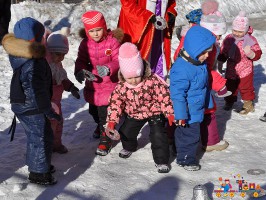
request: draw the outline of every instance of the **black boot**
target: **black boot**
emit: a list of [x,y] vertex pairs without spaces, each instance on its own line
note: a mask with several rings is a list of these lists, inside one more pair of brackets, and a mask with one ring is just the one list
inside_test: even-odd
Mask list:
[[42,185],[53,185],[57,183],[57,180],[52,176],[51,172],[45,173],[40,173],[30,172],[29,176],[28,178],[31,183],[34,183]]

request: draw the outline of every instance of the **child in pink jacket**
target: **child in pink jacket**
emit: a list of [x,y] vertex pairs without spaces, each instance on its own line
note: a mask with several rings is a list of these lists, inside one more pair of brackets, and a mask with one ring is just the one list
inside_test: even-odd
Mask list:
[[261,56],[262,52],[260,47],[255,37],[251,35],[253,31],[249,24],[249,20],[245,15],[245,11],[240,11],[239,15],[235,18],[232,24],[232,33],[226,36],[226,37],[223,41],[220,54],[218,60],[220,61],[219,66],[219,70],[222,71],[222,64],[227,61],[227,65],[225,75],[227,81],[226,85],[228,90],[232,91],[232,95],[225,97],[225,101],[224,110],[228,110],[232,109],[234,103],[238,100],[236,99],[239,91],[244,102],[242,109],[239,113],[244,115],[250,112],[254,112],[254,108],[253,101],[255,98],[255,94],[253,82],[254,71],[253,70],[253,62],[259,60]]
[[169,146],[165,126],[167,117],[171,125],[174,119],[172,103],[170,97],[168,85],[158,75],[152,74],[148,63],[144,62],[140,55],[140,53],[135,45],[131,43],[124,43],[119,50],[119,66],[120,64],[119,82],[111,96],[109,102],[107,121],[107,128],[113,130],[118,123],[121,116],[125,113],[125,119],[119,131],[123,148],[118,155],[122,158],[127,158],[138,149],[137,137],[141,129],[147,121],[150,127],[150,133],[151,147],[154,160],[159,173],[167,173],[170,169],[168,165],[169,159]]
[[69,33],[69,29],[66,27],[64,27],[60,30],[52,33],[48,36],[46,44],[48,52],[46,58],[50,66],[52,74],[53,86],[52,106],[56,113],[61,115],[62,120],[60,121],[54,120],[50,120],[53,131],[54,137],[53,147],[53,151],[62,154],[68,152],[68,149],[63,145],[61,140],[63,129],[63,122],[62,111],[61,107],[62,93],[65,91],[71,92],[73,96],[79,100],[80,96],[78,92],[80,90],[68,79],[66,70],[63,67],[62,62],[65,56],[69,50],[69,46],[67,36]]
[[122,40],[123,33],[118,31],[113,31],[107,30],[106,22],[102,13],[92,10],[83,14],[82,19],[85,28],[79,33],[83,39],[80,44],[78,52],[78,56],[75,63],[75,77],[81,84],[86,78],[84,90],[84,98],[89,104],[89,112],[92,116],[94,120],[98,125],[93,135],[94,138],[101,138],[96,152],[97,155],[104,156],[108,154],[111,149],[111,141],[105,134],[103,126],[106,122],[108,99],[118,82],[118,78],[117,74],[119,69],[118,58],[118,50],[120,46],[119,37]]

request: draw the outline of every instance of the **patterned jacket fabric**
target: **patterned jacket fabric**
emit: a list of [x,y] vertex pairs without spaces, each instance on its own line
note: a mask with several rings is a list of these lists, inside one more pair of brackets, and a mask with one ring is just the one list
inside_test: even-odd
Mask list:
[[146,119],[155,115],[163,114],[167,117],[171,114],[172,116],[173,112],[172,102],[170,99],[169,89],[167,84],[155,74],[145,77],[141,84],[136,87],[132,87],[128,86],[124,80],[119,82],[112,94],[109,103],[107,121],[112,121],[118,123],[120,116],[124,113],[128,115],[128,117],[136,119]]

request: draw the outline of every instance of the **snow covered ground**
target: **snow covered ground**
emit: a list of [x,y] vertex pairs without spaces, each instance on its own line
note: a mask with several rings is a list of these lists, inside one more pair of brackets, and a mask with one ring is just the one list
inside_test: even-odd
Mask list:
[[[205,153],[201,151],[199,146],[198,155],[202,169],[196,172],[189,172],[177,166],[174,161],[174,157],[171,158],[171,171],[167,174],[161,174],[157,173],[152,157],[148,135],[149,129],[146,125],[142,130],[139,139],[139,150],[128,159],[119,159],[118,154],[121,149],[121,143],[115,143],[111,153],[105,157],[99,157],[94,154],[99,140],[93,139],[92,135],[95,125],[92,118],[88,112],[88,106],[83,99],[77,100],[68,93],[64,93],[62,103],[64,118],[64,124],[63,143],[69,148],[69,153],[62,155],[53,153],[52,162],[57,168],[55,176],[58,180],[57,185],[50,187],[44,187],[28,183],[27,178],[28,172],[25,164],[26,138],[22,127],[18,124],[14,141],[9,143],[10,138],[7,133],[13,117],[9,102],[9,88],[12,72],[6,53],[0,45],[0,147],[1,151],[0,162],[0,199],[39,200],[62,199],[129,200],[149,199],[156,200],[191,200],[193,189],[197,184],[202,184],[207,187],[209,198],[214,199],[222,199],[215,196],[214,192],[219,186],[219,177],[229,178],[234,189],[237,189],[236,177],[243,177],[246,181],[260,184],[262,188],[266,189],[266,174],[251,175],[246,172],[250,169],[259,169],[266,170],[265,130],[266,124],[258,120],[259,116],[263,115],[266,110],[266,63],[265,51],[266,47],[266,17],[265,13],[266,7],[265,0],[243,1],[238,0],[230,1],[220,1],[221,8],[224,12],[229,23],[241,8],[247,10],[251,19],[251,24],[255,28],[254,35],[258,40],[264,53],[259,61],[255,62],[255,75],[254,81],[256,93],[255,107],[256,111],[245,116],[241,116],[234,112],[222,111],[223,99],[216,99],[218,104],[217,119],[221,137],[227,140],[231,144],[225,151]],[[28,2],[12,5],[12,19],[10,23],[10,33],[16,21],[23,17],[30,16],[35,18],[42,22],[51,20],[51,28],[57,31],[60,27],[71,25],[71,34],[69,38],[70,50],[63,63],[68,73],[69,78],[82,90],[83,86],[76,81],[73,74],[75,61],[79,44],[81,40],[77,34],[82,25],[80,19],[82,14],[88,10],[95,9],[103,12],[109,28],[116,28],[120,7],[120,2],[115,0],[105,1],[89,0],[79,4],[60,4]],[[179,14],[176,25],[185,24],[184,14],[195,8],[199,8],[199,1],[178,1],[178,8]],[[174,36],[173,41],[173,52],[177,46],[178,40]],[[239,101],[234,108],[240,108],[243,104]],[[233,199],[243,199],[238,193]],[[251,199],[249,196],[244,199]]]

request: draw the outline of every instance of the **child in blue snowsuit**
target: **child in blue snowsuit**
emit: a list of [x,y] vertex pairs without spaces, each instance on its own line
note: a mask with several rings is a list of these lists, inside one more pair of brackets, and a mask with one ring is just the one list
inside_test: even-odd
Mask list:
[[42,43],[41,44],[44,32],[44,27],[40,22],[32,18],[28,17],[20,20],[14,25],[14,34],[8,34],[3,38],[2,43],[4,48],[9,55],[10,64],[13,69],[13,75],[10,88],[10,96],[11,108],[23,127],[25,131],[27,138],[26,163],[28,165],[29,175],[28,179],[34,183],[45,185],[51,185],[57,183],[51,173],[55,169],[51,165],[51,161],[53,138],[53,133],[49,119],[61,120],[60,115],[56,114],[51,107],[52,87],[52,76],[50,68],[45,58],[45,47]]
[[177,127],[175,131],[175,139],[177,154],[177,164],[187,170],[192,171],[200,170],[200,166],[196,159],[196,152],[200,139],[200,123],[203,121],[205,108],[212,108],[213,104],[208,87],[208,75],[207,66],[205,62],[208,56],[208,52],[212,50],[212,47],[216,40],[214,35],[208,29],[198,26],[194,26],[188,31],[184,41],[184,47],[180,52],[179,56],[173,65],[170,72],[170,94],[173,102],[174,112]]

